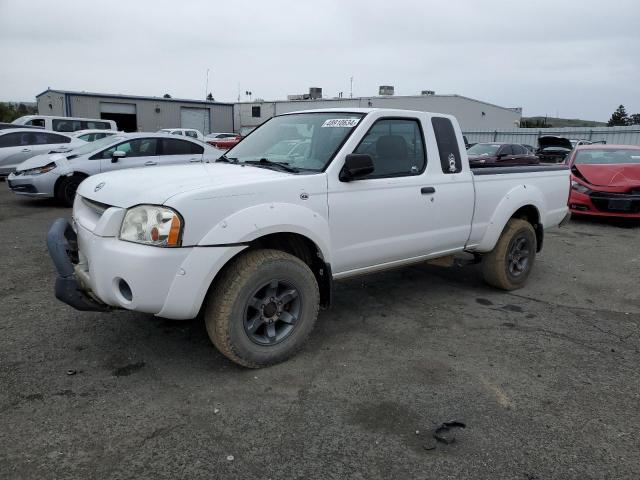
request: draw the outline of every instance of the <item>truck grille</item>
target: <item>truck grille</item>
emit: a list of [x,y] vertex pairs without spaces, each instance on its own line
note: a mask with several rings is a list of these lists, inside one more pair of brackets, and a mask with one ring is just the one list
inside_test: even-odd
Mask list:
[[95,201],[82,197],[82,201],[92,212],[101,217],[103,213],[111,206],[106,204]]

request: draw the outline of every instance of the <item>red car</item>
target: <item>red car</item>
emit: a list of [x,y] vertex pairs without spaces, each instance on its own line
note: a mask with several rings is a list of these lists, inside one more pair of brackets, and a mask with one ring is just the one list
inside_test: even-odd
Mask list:
[[640,218],[640,146],[626,145],[582,145],[576,147],[567,158],[567,162],[571,169],[571,187],[569,199],[569,208],[572,214],[583,215],[606,216]]
[[239,135],[234,135],[236,136],[210,140],[208,139],[206,140],[209,144],[216,148],[223,150],[229,150],[239,142],[243,138]]

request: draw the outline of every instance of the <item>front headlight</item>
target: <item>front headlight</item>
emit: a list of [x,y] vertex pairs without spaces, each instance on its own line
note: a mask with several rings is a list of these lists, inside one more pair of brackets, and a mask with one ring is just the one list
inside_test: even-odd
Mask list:
[[44,166],[25,170],[17,171],[16,174],[19,175],[27,175],[31,176],[34,175],[38,175],[46,173],[56,168],[56,163],[52,162]]
[[584,185],[572,179],[571,184],[571,188],[577,192],[585,194],[590,192],[590,189]]
[[152,205],[141,205],[128,209],[123,220],[119,237],[121,240],[161,247],[176,247],[181,245],[183,223],[179,214],[170,208]]

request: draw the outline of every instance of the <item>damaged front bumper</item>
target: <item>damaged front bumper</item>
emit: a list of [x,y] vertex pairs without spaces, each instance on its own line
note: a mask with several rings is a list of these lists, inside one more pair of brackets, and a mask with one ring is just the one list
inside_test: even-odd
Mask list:
[[95,299],[81,284],[76,277],[73,259],[77,262],[78,254],[77,236],[71,225],[67,219],[60,218],[53,223],[47,235],[47,245],[49,252],[57,271],[57,277],[55,283],[55,294],[56,298],[80,311],[96,311],[103,312],[111,310],[109,306]]

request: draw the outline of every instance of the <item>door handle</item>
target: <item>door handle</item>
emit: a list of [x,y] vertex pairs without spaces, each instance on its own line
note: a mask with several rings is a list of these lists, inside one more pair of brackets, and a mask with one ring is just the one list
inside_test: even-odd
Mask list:
[[29,148],[24,148],[23,147],[22,152],[29,152],[32,150]]
[[188,161],[191,163],[200,163],[202,160],[199,158],[192,158]]
[[435,193],[435,191],[436,191],[434,187],[422,187],[421,190],[421,194],[426,195]]
[[143,164],[146,166],[152,166],[157,165],[157,162],[155,161],[148,161]]

